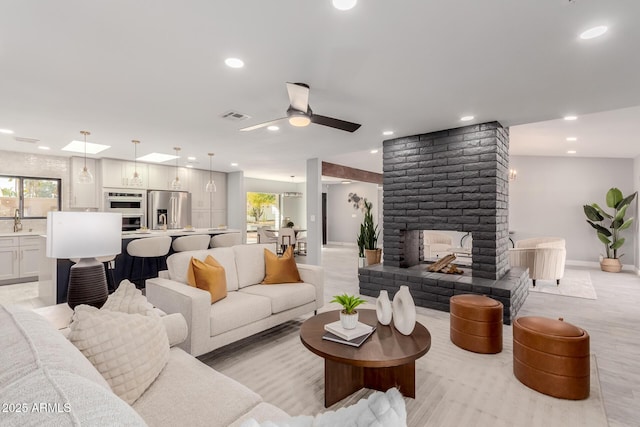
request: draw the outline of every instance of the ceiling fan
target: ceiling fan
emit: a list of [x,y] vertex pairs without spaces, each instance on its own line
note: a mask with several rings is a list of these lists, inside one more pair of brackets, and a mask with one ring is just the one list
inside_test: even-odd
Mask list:
[[275,124],[284,120],[288,120],[291,125],[298,127],[303,127],[313,123],[345,131],[351,132],[355,131],[362,125],[330,117],[314,114],[311,109],[308,103],[309,93],[309,85],[302,83],[292,83],[286,82],[290,102],[290,106],[287,110],[287,116],[277,119],[240,129],[240,131],[250,131]]

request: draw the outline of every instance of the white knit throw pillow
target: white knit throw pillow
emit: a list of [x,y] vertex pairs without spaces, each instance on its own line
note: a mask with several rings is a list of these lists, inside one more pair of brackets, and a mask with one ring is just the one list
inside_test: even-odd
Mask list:
[[115,394],[130,404],[134,403],[154,381],[167,363],[169,356],[169,345],[166,331],[159,317],[102,310],[89,306],[81,305],[76,307],[70,329],[69,339],[106,379]]
[[149,316],[160,316],[154,309],[152,304],[148,302],[146,297],[142,294],[141,290],[137,289],[133,283],[125,279],[120,284],[116,291],[109,296],[102,309],[127,313],[133,314],[136,313]]

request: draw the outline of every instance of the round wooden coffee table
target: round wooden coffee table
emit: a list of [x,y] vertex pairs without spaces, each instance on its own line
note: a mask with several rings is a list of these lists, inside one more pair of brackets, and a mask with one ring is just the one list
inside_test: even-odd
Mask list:
[[431,345],[431,337],[429,331],[417,321],[413,333],[407,336],[401,334],[391,325],[385,326],[378,323],[375,310],[360,309],[359,314],[359,322],[376,326],[376,331],[359,348],[322,339],[325,324],[339,320],[339,311],[330,311],[315,316],[303,322],[300,332],[300,338],[304,346],[314,353],[324,358],[325,362],[325,408],[330,406],[362,388],[367,388],[384,391],[396,386],[404,396],[415,398],[415,360],[427,353]]

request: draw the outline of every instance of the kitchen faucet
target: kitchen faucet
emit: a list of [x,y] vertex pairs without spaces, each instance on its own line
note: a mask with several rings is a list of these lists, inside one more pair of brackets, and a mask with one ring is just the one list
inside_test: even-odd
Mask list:
[[167,219],[166,214],[160,214],[158,218],[158,220],[161,224],[161,229],[166,230],[167,230]]
[[15,209],[14,222],[14,232],[18,232],[22,231],[22,225],[19,212],[19,209]]

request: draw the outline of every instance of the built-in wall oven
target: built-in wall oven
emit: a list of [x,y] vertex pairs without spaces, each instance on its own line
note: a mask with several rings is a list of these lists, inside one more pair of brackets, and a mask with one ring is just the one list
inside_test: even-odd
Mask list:
[[122,231],[134,231],[142,227],[147,225],[146,218],[146,192],[133,190],[105,190],[104,195],[104,211],[109,212],[122,213]]

